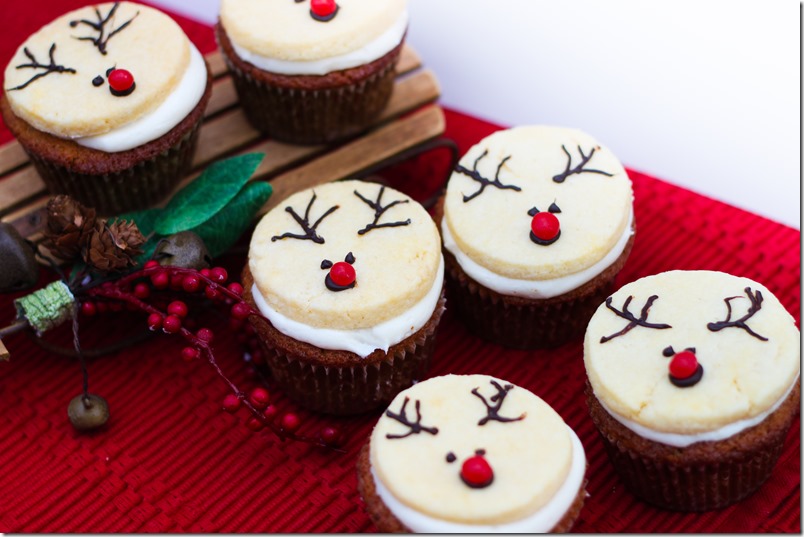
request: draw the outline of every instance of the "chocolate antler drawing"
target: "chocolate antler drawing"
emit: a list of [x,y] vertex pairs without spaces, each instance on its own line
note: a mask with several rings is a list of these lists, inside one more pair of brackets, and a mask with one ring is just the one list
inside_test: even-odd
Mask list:
[[106,55],[107,53],[106,46],[109,40],[115,35],[127,27],[139,14],[139,11],[130,19],[107,34],[106,27],[113,18],[120,4],[116,1],[104,18],[97,8],[94,9],[97,17],[97,22],[84,19],[74,20],[69,23],[71,27],[75,27],[80,24],[84,24],[90,27],[98,33],[97,37],[87,36],[76,37],[77,40],[91,41],[98,49],[101,54]]
[[757,290],[756,293],[752,293],[752,289],[747,286],[744,290],[751,303],[750,307],[745,315],[739,319],[731,322],[732,311],[731,300],[743,297],[737,296],[730,297],[723,299],[727,307],[727,318],[723,321],[707,323],[707,328],[711,331],[715,332],[730,327],[735,327],[744,329],[751,335],[763,341],[768,341],[768,338],[760,335],[753,331],[745,322],[760,310],[763,299],[761,291]]
[[374,221],[368,224],[362,229],[357,232],[360,236],[374,229],[388,227],[396,227],[409,225],[411,222],[410,218],[404,221],[391,222],[387,223],[377,224],[378,221],[387,210],[396,205],[403,203],[408,203],[409,199],[393,201],[387,205],[382,206],[381,199],[386,186],[381,186],[376,201],[372,201],[366,198],[355,189],[354,194],[372,208],[375,212]]
[[518,421],[524,419],[525,413],[515,418],[504,417],[499,415],[501,407],[508,392],[513,389],[513,385],[507,384],[503,387],[495,381],[491,379],[490,383],[496,388],[497,393],[489,398],[492,403],[496,403],[492,406],[485,398],[485,397],[479,393],[478,388],[475,388],[470,392],[479,398],[487,408],[487,415],[478,422],[478,426],[482,426],[489,421],[509,422]]
[[553,181],[557,183],[563,183],[567,177],[574,174],[589,173],[596,173],[611,177],[613,174],[603,171],[595,169],[585,168],[584,167],[591,159],[597,148],[592,148],[588,155],[585,155],[580,145],[578,147],[578,151],[582,159],[578,165],[572,168],[572,157],[566,148],[562,143],[562,149],[568,158],[566,169],[560,174],[553,176]]
[[651,306],[658,297],[657,295],[651,295],[648,299],[642,309],[639,318],[636,318],[628,309],[633,296],[630,296],[624,301],[622,311],[618,310],[612,306],[612,297],[608,297],[605,302],[606,307],[622,318],[629,320],[629,323],[620,331],[608,336],[601,337],[600,342],[601,344],[617,337],[625,334],[636,326],[640,326],[648,328],[661,329],[673,328],[671,325],[650,323],[646,321]]
[[500,189],[508,189],[516,191],[521,191],[520,187],[513,185],[506,185],[501,183],[499,179],[499,174],[502,167],[511,157],[510,155],[502,159],[497,168],[495,175],[494,180],[490,180],[482,176],[477,169],[478,164],[480,160],[487,156],[489,150],[486,150],[475,160],[472,171],[460,164],[456,166],[455,171],[466,175],[475,181],[479,182],[481,186],[478,190],[469,196],[464,195],[463,200],[465,203],[482,194],[486,187],[490,185]]
[[36,69],[44,69],[44,71],[36,74],[30,79],[24,83],[6,91],[20,90],[26,87],[36,80],[52,73],[68,73],[75,74],[76,70],[72,68],[68,68],[61,65],[56,64],[54,57],[56,46],[54,42],[49,49],[49,56],[50,64],[40,64],[34,55],[29,51],[27,47],[23,48],[23,52],[31,61],[28,63],[17,65],[15,69],[23,69],[27,68]]
[[309,223],[309,214],[312,206],[317,197],[313,190],[311,199],[307,206],[304,214],[304,218],[300,217],[291,206],[287,206],[285,209],[294,219],[300,226],[304,232],[304,235],[287,232],[279,236],[273,236],[271,239],[272,242],[287,238],[292,238],[302,240],[310,240],[321,245],[325,242],[323,238],[317,234],[316,227],[330,214],[340,207],[337,205],[333,206],[326,211],[312,226]]
[[420,399],[415,401],[416,418],[416,422],[412,422],[407,418],[406,411],[406,407],[409,401],[409,397],[405,397],[402,405],[399,414],[395,414],[389,409],[385,412],[386,416],[395,420],[410,428],[408,432],[402,435],[386,434],[386,438],[391,439],[399,439],[404,438],[413,434],[418,434],[423,431],[435,435],[439,432],[436,427],[428,427],[421,425]]

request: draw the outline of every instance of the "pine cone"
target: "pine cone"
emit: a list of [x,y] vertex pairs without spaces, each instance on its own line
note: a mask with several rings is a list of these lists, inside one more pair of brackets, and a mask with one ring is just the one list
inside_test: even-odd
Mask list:
[[145,237],[141,234],[135,222],[118,221],[110,224],[103,220],[96,223],[83,254],[84,261],[89,265],[103,272],[121,270],[134,265],[134,258],[143,251],[139,249],[146,241]]
[[47,227],[45,231],[45,246],[49,248],[55,256],[68,261],[79,256],[83,247],[87,243],[96,223],[96,212],[94,208],[88,208],[67,195],[60,195],[50,199],[47,205]]

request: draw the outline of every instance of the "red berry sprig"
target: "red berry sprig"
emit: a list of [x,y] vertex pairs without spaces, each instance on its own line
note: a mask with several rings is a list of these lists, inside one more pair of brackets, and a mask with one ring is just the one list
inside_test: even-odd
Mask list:
[[[244,320],[253,315],[262,316],[259,312],[242,300],[243,286],[236,282],[228,282],[228,272],[221,267],[199,270],[162,265],[153,260],[147,262],[142,268],[120,278],[113,283],[109,282],[85,289],[81,309],[85,314],[94,314],[100,311],[102,304],[109,308],[127,306],[148,314],[146,322],[150,330],[179,335],[189,344],[181,350],[182,359],[189,362],[204,357],[228,387],[230,392],[223,399],[222,408],[232,414],[244,407],[249,411],[250,415],[245,424],[250,430],[257,431],[268,428],[282,440],[291,439],[335,449],[340,441],[340,433],[335,427],[325,427],[317,437],[309,437],[299,433],[302,423],[301,417],[292,412],[285,412],[280,416],[276,407],[272,405],[270,393],[264,388],[258,387],[247,393],[241,390],[225,375],[216,361],[212,347],[215,332],[203,326],[194,332],[190,329],[189,308],[183,300],[172,300],[163,311],[144,300],[152,297],[152,291],[167,290],[182,291],[189,294],[203,293],[207,298],[231,304],[231,321],[246,329],[252,326]],[[258,356],[259,348],[254,348],[253,356]]]

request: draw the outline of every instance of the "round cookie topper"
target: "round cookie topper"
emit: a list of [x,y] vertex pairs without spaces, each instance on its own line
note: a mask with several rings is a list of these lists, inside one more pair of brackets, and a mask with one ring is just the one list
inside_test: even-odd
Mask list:
[[4,86],[5,94],[15,114],[38,129],[65,138],[77,138],[103,134],[138,119],[159,106],[178,84],[190,62],[190,42],[180,28],[170,17],[148,6],[126,2],[100,4],[75,10],[51,22],[29,37],[19,48],[6,68]]
[[599,307],[588,325],[585,342],[585,361],[588,377],[598,399],[614,413],[653,431],[680,434],[711,432],[740,420],[752,419],[771,409],[788,391],[799,374],[799,334],[793,319],[772,293],[760,284],[749,279],[711,271],[671,271],[643,278],[624,286]]
[[548,280],[575,273],[590,267],[602,259],[625,233],[632,209],[631,183],[623,167],[613,154],[591,137],[575,129],[541,126],[527,126],[496,132],[471,148],[462,159],[449,180],[444,207],[445,223],[458,246],[472,261],[501,276],[524,280]]
[[314,61],[350,53],[361,48],[379,36],[401,18],[406,10],[406,1],[400,0],[222,0],[220,15],[221,23],[232,41],[254,54],[273,59],[291,61]]
[[381,483],[403,504],[429,516],[442,520],[468,524],[505,524],[531,515],[550,501],[567,478],[572,461],[573,451],[569,430],[561,418],[543,401],[527,390],[487,375],[448,375],[421,382],[399,394],[378,422],[371,436],[370,453],[372,467]]
[[434,286],[441,258],[440,239],[434,223],[422,206],[401,192],[375,183],[351,180],[322,185],[293,195],[265,215],[254,230],[249,253],[249,266],[256,285],[268,305],[286,317],[313,327],[339,329],[370,328],[399,315],[417,304]]

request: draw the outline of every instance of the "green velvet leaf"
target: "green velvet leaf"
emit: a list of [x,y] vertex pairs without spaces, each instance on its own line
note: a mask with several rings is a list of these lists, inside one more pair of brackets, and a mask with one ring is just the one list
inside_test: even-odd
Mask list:
[[194,228],[210,220],[231,201],[235,198],[253,174],[264,157],[264,153],[249,153],[218,161],[208,166],[200,176],[174,195],[154,224],[154,230],[161,235],[168,235]]
[[215,258],[229,249],[248,228],[257,212],[269,198],[272,192],[272,188],[270,184],[260,181],[255,181],[245,186],[227,206],[208,220],[192,230],[203,239],[211,257]]

